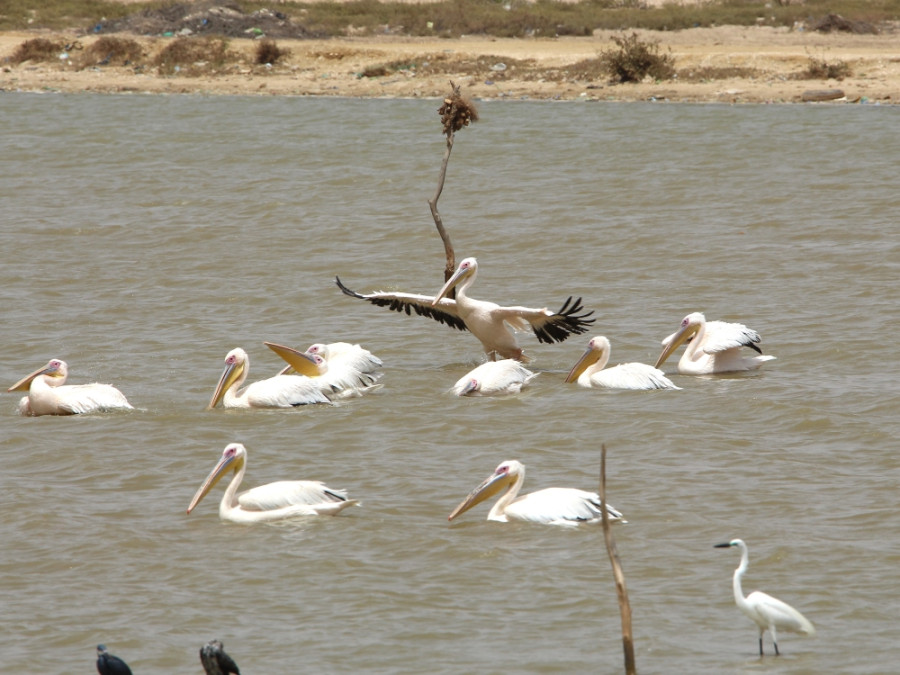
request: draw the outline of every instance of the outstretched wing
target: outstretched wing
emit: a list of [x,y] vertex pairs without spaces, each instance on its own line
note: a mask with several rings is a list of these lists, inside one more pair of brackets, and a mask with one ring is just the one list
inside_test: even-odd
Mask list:
[[356,298],[365,300],[377,306],[386,307],[393,311],[404,312],[409,316],[413,312],[419,315],[431,318],[441,323],[460,330],[467,330],[466,325],[458,314],[455,300],[444,298],[434,307],[430,306],[435,297],[408,293],[379,291],[367,294],[360,294],[344,286],[338,276],[335,277],[336,283],[345,295]]
[[596,319],[587,319],[593,314],[593,310],[582,314],[583,308],[581,296],[575,300],[570,296],[558,312],[552,313],[546,309],[537,309],[519,306],[501,307],[494,311],[506,321],[517,328],[523,319],[530,324],[539,342],[546,343],[561,342],[567,339],[570,335],[585,333]]

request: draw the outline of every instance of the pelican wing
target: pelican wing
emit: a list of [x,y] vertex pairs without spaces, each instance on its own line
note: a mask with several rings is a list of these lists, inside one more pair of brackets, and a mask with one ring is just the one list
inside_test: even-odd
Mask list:
[[[326,358],[329,370],[338,366],[365,373],[372,373],[383,367],[383,361],[369,351],[363,348],[358,344],[353,344],[342,342],[326,344],[322,355]],[[311,346],[306,352],[312,351]]]
[[760,349],[757,345],[761,338],[757,331],[753,330],[742,324],[717,321],[708,321],[705,328],[706,334],[702,345],[703,351],[711,354],[745,346],[761,353]]
[[592,315],[593,311],[577,314],[584,309],[580,297],[575,300],[570,296],[558,312],[553,313],[545,308],[539,309],[517,306],[499,307],[492,312],[496,317],[501,318],[515,328],[520,329],[524,328],[523,320],[529,324],[540,342],[546,343],[561,342],[567,339],[570,335],[584,333],[595,320],[586,318]]
[[[513,501],[505,510],[505,515],[510,519],[549,524],[560,524],[575,525],[585,522],[593,522],[602,519],[601,502],[597,494],[573,488],[548,488],[527,494]],[[622,514],[607,504],[610,519],[622,519]]]
[[81,414],[99,411],[127,409],[132,409],[125,396],[117,389],[111,385],[94,383],[82,385],[68,385],[55,388],[53,392],[57,400],[60,411],[75,414]]
[[343,293],[351,297],[365,300],[377,306],[386,307],[393,311],[404,312],[409,316],[413,312],[421,316],[429,317],[441,323],[460,330],[467,330],[465,323],[459,316],[455,300],[444,298],[434,307],[430,306],[434,300],[434,296],[430,296],[398,292],[379,291],[367,294],[360,294],[344,286],[337,276],[336,283]]
[[647,364],[633,362],[622,364],[593,373],[589,379],[590,386],[619,389],[647,390],[656,389],[680,389],[669,380],[662,371]]
[[304,506],[314,506],[324,504],[347,501],[347,495],[343,492],[327,488],[322,482],[314,481],[279,481],[247,490],[238,495],[238,501],[242,509],[250,511],[271,511],[287,507]]
[[298,375],[277,375],[270,378],[252,383],[246,389],[250,407],[259,408],[271,407],[276,408],[297,407],[303,405],[330,402],[312,378]]

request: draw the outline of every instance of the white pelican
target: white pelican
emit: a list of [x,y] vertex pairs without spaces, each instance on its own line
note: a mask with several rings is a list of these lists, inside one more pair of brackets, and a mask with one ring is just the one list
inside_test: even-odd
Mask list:
[[453,393],[458,396],[487,396],[519,393],[524,386],[538,375],[527,369],[518,361],[511,359],[503,359],[498,361],[489,361],[480,365],[469,372],[455,383],[452,389]]
[[[519,461],[511,460],[501,463],[491,475],[470,493],[468,497],[453,510],[447,520],[451,520],[507,487],[506,491],[490,510],[487,520],[506,522],[513,520],[572,526],[582,523],[598,523],[602,521],[601,501],[597,494],[573,488],[548,488],[516,497],[524,482],[525,468]],[[623,520],[623,514],[607,503],[607,512],[611,520]]]
[[[377,370],[381,365],[381,360],[357,345],[347,345],[358,348],[358,353],[352,350],[347,357],[342,358],[339,352],[333,359],[323,355],[330,353],[327,345],[312,345],[306,352],[269,342],[263,343],[289,364],[279,375],[294,373],[311,378],[312,382],[318,386],[322,393],[331,399],[345,398],[353,396],[358,396],[381,387],[377,380],[382,376]],[[364,357],[363,352],[371,358]]]
[[634,362],[621,364],[609,369],[604,369],[610,358],[610,342],[605,336],[596,336],[589,341],[587,349],[566,377],[565,383],[576,381],[580,386],[589,388],[593,387],[604,388],[643,390],[656,389],[680,389],[667,378],[662,371],[647,364]]
[[780,600],[760,591],[755,591],[744,597],[742,590],[741,580],[748,567],[749,561],[748,547],[740,538],[732,541],[715,545],[716,548],[738,547],[741,551],[741,561],[733,576],[733,592],[736,603],[743,613],[756,623],[759,629],[759,654],[763,656],[763,634],[768,629],[772,637],[776,655],[780,654],[777,643],[777,629],[809,636],[815,636],[815,627],[797,610]]
[[232,471],[234,475],[224,494],[219,507],[220,519],[242,523],[267,522],[300,516],[321,515],[336,515],[345,508],[359,504],[358,500],[350,500],[343,491],[332,489],[317,481],[280,481],[267,484],[236,494],[243,479],[247,464],[247,451],[241,443],[232,443],[225,448],[220,459],[194,496],[187,510],[188,515],[222,477]]
[[[663,350],[655,365],[657,368],[683,343],[687,341],[688,345],[678,364],[678,373],[694,375],[751,370],[759,369],[765,361],[777,358],[770,355],[763,355],[757,344],[761,341],[758,333],[742,324],[717,321],[707,322],[703,313],[695,312],[685,317],[677,331],[662,341]],[[740,348],[748,347],[758,354],[748,354]]]
[[317,403],[330,403],[329,399],[320,391],[319,387],[308,378],[289,375],[279,375],[252,383],[243,389],[239,390],[249,374],[249,357],[243,349],[235,348],[228,353],[225,360],[226,365],[207,409],[213,409],[221,400],[225,408],[285,408]]
[[[582,334],[595,319],[587,319],[593,312],[575,314],[583,310],[580,297],[573,302],[571,296],[556,314],[544,308],[537,309],[520,306],[501,306],[491,302],[472,299],[465,294],[474,281],[477,273],[477,260],[471,257],[464,260],[436,296],[381,291],[363,295],[349,289],[336,277],[337,284],[346,295],[365,300],[379,306],[386,306],[395,311],[423,315],[461,330],[468,330],[481,341],[485,352],[493,361],[498,357],[528,362],[517,342],[513,330],[526,330],[531,327],[541,343],[561,342],[573,334]],[[456,286],[456,299],[443,297]]]
[[122,392],[111,385],[96,383],[80,385],[65,385],[68,371],[66,362],[59,359],[51,359],[46,365],[38,369],[10,387],[7,391],[29,391],[28,395],[22,398],[18,405],[19,413],[27,416],[80,414],[105,411],[133,409]]

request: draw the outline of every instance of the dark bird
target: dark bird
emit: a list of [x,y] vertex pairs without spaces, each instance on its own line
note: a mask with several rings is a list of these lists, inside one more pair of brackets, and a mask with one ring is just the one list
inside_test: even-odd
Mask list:
[[224,650],[222,641],[217,640],[213,640],[204,645],[200,650],[200,659],[205,671],[209,675],[240,675],[240,670],[234,661]]
[[123,660],[116,656],[108,653],[105,645],[99,644],[97,647],[97,660],[96,664],[99,675],[132,675],[132,671],[129,667]]

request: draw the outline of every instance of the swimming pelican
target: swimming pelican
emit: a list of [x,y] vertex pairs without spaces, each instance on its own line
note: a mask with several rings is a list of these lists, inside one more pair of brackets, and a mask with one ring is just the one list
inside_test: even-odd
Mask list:
[[[510,460],[501,463],[491,475],[477,487],[449,515],[448,520],[452,520],[469,509],[499,492],[503,487],[507,487],[506,491],[490,510],[486,520],[505,522],[513,520],[572,526],[582,523],[598,523],[602,521],[601,501],[597,494],[573,488],[548,488],[516,497],[524,482],[525,468],[519,461]],[[623,520],[623,514],[607,503],[607,512],[611,520]]]
[[780,600],[760,591],[755,591],[744,597],[742,590],[741,580],[748,567],[749,561],[748,548],[743,540],[735,539],[731,541],[715,545],[716,548],[738,547],[741,551],[741,561],[733,576],[733,593],[737,605],[743,613],[759,626],[759,654],[763,656],[763,634],[768,629],[772,637],[776,655],[780,654],[777,643],[777,629],[811,636],[815,636],[815,627],[800,612]]
[[358,500],[352,500],[342,491],[332,489],[317,481],[277,481],[236,494],[243,479],[247,464],[247,451],[241,443],[232,443],[225,448],[219,461],[195,494],[187,510],[188,515],[223,476],[233,470],[234,475],[224,494],[219,507],[220,519],[241,523],[267,522],[300,516],[323,515],[336,515],[345,508],[359,504]]
[[243,349],[235,348],[226,355],[225,367],[207,409],[213,409],[221,401],[226,408],[285,408],[317,403],[329,403],[330,401],[310,379],[287,375],[279,375],[253,383],[240,390],[249,373],[249,357]]
[[[381,373],[376,371],[382,361],[357,345],[352,345],[369,355],[371,359],[366,360],[358,354],[345,358],[337,356],[332,359],[322,356],[328,353],[327,345],[314,345],[305,352],[270,342],[263,343],[289,364],[279,375],[294,373],[311,378],[312,383],[318,386],[321,392],[331,400],[356,396],[381,388],[378,383]],[[353,366],[355,364],[370,370],[365,371]],[[313,347],[322,347],[322,350],[310,351]]]
[[519,393],[523,387],[536,377],[537,373],[530,371],[517,361],[512,359],[504,359],[497,361],[489,361],[480,365],[469,372],[455,383],[452,389],[453,393],[458,396],[487,396]]
[[[530,326],[541,343],[561,342],[573,334],[582,334],[595,319],[587,319],[593,312],[575,314],[583,310],[580,297],[573,302],[571,296],[557,313],[552,313],[545,308],[537,309],[520,306],[501,306],[492,302],[470,299],[466,293],[475,280],[477,272],[477,260],[471,257],[461,261],[457,269],[436,296],[381,291],[363,295],[349,289],[336,277],[337,284],[346,295],[368,301],[378,306],[386,306],[395,311],[423,315],[461,330],[468,330],[481,341],[485,352],[493,360],[499,358],[511,358],[528,363],[530,359],[524,355],[516,340],[513,330],[526,330]],[[456,299],[443,297],[456,286]]]
[[100,675],[132,675],[132,672],[128,665],[120,658],[114,655],[109,654],[105,645],[99,644],[97,647],[97,659],[96,664],[97,670]]
[[234,660],[224,651],[224,647],[222,642],[218,640],[213,640],[204,645],[200,650],[200,659],[205,671],[209,675],[240,675],[240,671]]
[[[761,341],[758,333],[742,324],[717,321],[707,322],[703,313],[695,312],[685,317],[677,331],[662,341],[663,350],[655,365],[657,369],[684,341],[689,343],[678,364],[678,373],[694,375],[751,370],[759,369],[765,361],[777,358],[770,355],[763,355],[757,344]],[[758,353],[753,355],[746,354],[740,347],[748,347]]]
[[66,362],[59,359],[51,359],[46,365],[36,370],[10,387],[7,391],[29,391],[28,395],[20,400],[18,407],[19,413],[26,416],[82,414],[103,411],[134,409],[122,393],[112,385],[96,383],[80,385],[65,385],[68,372]]
[[589,388],[593,387],[604,388],[643,390],[656,389],[680,389],[667,378],[662,371],[647,364],[633,362],[621,364],[609,369],[604,369],[610,358],[610,342],[605,336],[598,336],[590,339],[587,349],[566,377],[565,383],[576,381],[580,386]]

